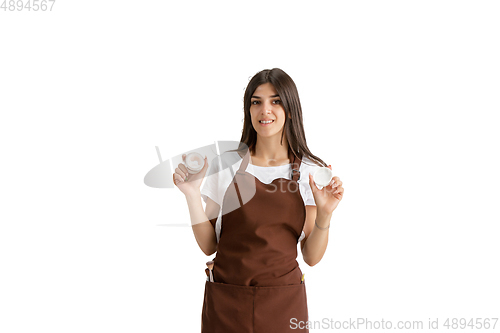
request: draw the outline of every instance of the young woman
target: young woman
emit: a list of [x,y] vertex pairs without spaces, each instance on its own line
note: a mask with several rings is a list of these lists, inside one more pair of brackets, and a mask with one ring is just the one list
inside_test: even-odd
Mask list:
[[[340,177],[334,177],[328,186],[318,189],[312,177],[317,168],[327,166],[322,160],[311,153],[306,143],[299,97],[294,81],[280,68],[258,72],[250,81],[244,95],[244,123],[239,149],[223,153],[219,162],[211,162],[211,171],[201,191],[200,186],[208,168],[207,158],[201,173],[194,175],[188,174],[186,167],[181,162],[173,175],[174,182],[186,197],[195,238],[202,251],[207,255],[217,252],[213,262],[213,280],[206,281],[202,317],[202,332],[244,333],[249,332],[308,332],[307,328],[298,330],[300,322],[304,323],[308,320],[307,301],[304,281],[296,260],[299,241],[304,261],[312,267],[324,256],[328,241],[328,231],[332,214],[343,197],[344,191]],[[202,208],[201,197],[206,203],[206,210]]]

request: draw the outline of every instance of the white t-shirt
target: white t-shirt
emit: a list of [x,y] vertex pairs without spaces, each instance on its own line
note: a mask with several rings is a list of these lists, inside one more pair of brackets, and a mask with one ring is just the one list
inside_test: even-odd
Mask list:
[[[223,198],[227,189],[231,183],[236,172],[239,168],[242,162],[241,157],[235,152],[225,152],[220,157],[217,157],[210,163],[205,182],[201,190],[201,196],[206,204],[208,196],[221,207]],[[253,165],[250,160],[245,171],[251,174],[258,179],[261,183],[269,184],[275,179],[280,178],[291,179],[291,164],[272,167],[264,167]],[[300,193],[303,199],[305,205],[316,205],[314,199],[309,183],[309,173],[313,174],[320,167],[305,156],[300,164],[300,177],[298,181]],[[219,242],[222,218],[222,211],[220,208],[215,227],[217,238],[217,242]],[[303,230],[298,241],[299,243],[305,236]]]

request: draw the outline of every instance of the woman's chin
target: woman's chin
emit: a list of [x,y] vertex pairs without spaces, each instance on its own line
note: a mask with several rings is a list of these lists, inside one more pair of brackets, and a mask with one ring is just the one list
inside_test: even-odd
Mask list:
[[260,138],[265,139],[269,139],[275,137],[279,139],[281,139],[281,130],[280,132],[262,131],[257,131],[257,137]]

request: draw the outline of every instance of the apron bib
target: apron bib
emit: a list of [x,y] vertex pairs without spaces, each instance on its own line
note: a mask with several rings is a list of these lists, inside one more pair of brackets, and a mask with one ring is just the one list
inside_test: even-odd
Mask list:
[[305,323],[308,319],[307,302],[305,283],[301,283],[302,273],[297,262],[297,244],[305,223],[305,207],[299,189],[297,172],[300,168],[301,160],[295,163],[295,156],[292,165],[292,179],[278,178],[266,185],[246,171],[251,152],[247,150],[240,166],[224,195],[222,206],[222,219],[220,236],[213,268],[214,282],[206,281],[202,314],[202,333],[223,333],[308,332],[308,330],[292,329],[299,320]]

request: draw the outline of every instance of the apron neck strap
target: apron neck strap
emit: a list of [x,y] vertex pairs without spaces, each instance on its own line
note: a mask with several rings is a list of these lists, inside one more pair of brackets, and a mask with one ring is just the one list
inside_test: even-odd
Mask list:
[[[291,172],[291,179],[294,181],[298,181],[298,180],[300,177],[300,167],[302,160],[297,158],[296,157],[294,154],[294,158],[292,163],[291,166],[292,171]],[[297,163],[296,161],[297,159]]]
[[244,156],[242,160],[242,162],[238,170],[238,172],[245,173],[245,171],[248,165],[250,156],[250,149],[247,149],[247,151]]

